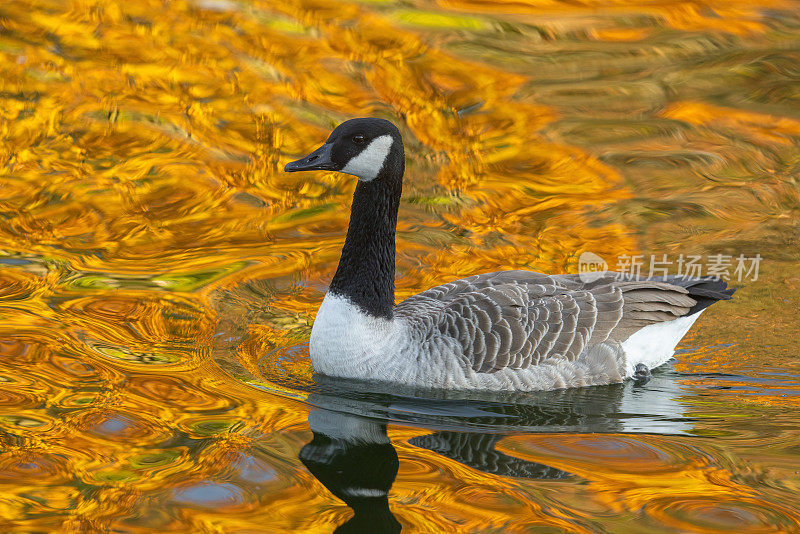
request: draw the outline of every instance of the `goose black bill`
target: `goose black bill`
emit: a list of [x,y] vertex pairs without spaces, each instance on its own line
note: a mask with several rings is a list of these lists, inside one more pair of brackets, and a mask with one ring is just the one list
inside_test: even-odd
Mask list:
[[287,163],[284,170],[286,172],[293,172],[315,170],[336,170],[336,167],[331,158],[332,143],[327,143],[303,158]]

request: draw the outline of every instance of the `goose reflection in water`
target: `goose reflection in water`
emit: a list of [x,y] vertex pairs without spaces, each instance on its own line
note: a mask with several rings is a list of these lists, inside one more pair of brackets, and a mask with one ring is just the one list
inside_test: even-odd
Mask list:
[[[310,413],[309,424],[313,432],[313,439],[300,450],[299,458],[312,474],[333,494],[354,510],[353,517],[336,529],[336,533],[395,533],[401,531],[401,525],[390,511],[388,499],[389,491],[399,469],[398,456],[386,433],[386,424],[358,416],[344,414],[318,408]],[[410,439],[411,444],[438,453],[478,470],[502,476],[541,479],[561,479],[572,475],[558,469],[512,457],[495,450],[494,445],[504,436],[488,434],[445,431]]]
[[401,526],[389,509],[388,494],[397,474],[399,465],[398,456],[387,435],[385,423],[323,409],[310,411],[309,424],[314,438],[300,450],[299,458],[312,474],[333,494],[354,510],[354,516],[336,529],[336,533],[395,533],[401,531]]
[[[494,446],[507,435],[525,432],[613,433],[634,432],[682,434],[691,428],[690,421],[681,417],[680,403],[674,399],[680,392],[673,372],[660,372],[645,386],[631,383],[510,396],[506,394],[494,399],[485,396],[479,400],[459,398],[451,392],[444,398],[433,399],[376,392],[352,389],[342,396],[325,393],[312,393],[307,399],[313,406],[309,414],[309,424],[314,438],[300,450],[299,458],[312,474],[333,494],[354,510],[353,517],[337,528],[336,532],[399,533],[402,527],[390,510],[389,493],[399,469],[398,456],[387,435],[387,422],[396,422],[432,429],[430,434],[415,437],[408,441],[413,446],[429,450],[476,470],[500,476],[540,480],[555,480],[573,477],[568,471],[518,458],[499,451]],[[325,377],[317,377],[319,389],[328,389]]]

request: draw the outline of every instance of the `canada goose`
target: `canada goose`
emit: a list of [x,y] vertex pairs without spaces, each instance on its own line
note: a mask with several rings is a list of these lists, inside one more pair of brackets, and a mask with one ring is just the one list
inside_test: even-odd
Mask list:
[[391,122],[371,117],[345,121],[334,130],[324,144],[309,155],[285,165],[285,172],[316,170],[338,171],[358,177],[348,231],[337,269],[311,329],[310,352],[314,371],[325,375],[370,380],[380,380],[430,388],[512,390],[542,390],[614,383],[630,377],[648,378],[650,369],[669,361],[679,341],[704,309],[718,300],[729,300],[733,292],[723,281],[710,278],[687,279],[675,275],[643,280],[612,273],[597,276],[589,283],[572,274],[550,275],[520,270],[479,274],[432,288],[394,305],[395,231],[404,171],[404,149],[400,131]]

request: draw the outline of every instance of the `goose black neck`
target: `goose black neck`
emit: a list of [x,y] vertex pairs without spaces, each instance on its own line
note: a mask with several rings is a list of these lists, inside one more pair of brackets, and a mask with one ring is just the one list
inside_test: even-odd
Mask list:
[[330,286],[330,292],[345,297],[367,314],[376,317],[392,319],[394,306],[395,242],[396,224],[404,170],[404,155],[401,141],[396,140],[378,176],[370,181],[359,181],[354,194],[348,231],[338,267]]

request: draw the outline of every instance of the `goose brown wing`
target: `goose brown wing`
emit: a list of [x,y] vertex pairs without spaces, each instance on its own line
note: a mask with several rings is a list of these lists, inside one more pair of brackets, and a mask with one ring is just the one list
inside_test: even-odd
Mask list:
[[469,292],[496,286],[507,284],[556,286],[557,284],[551,275],[530,271],[515,270],[511,271],[503,271],[478,274],[434,287],[408,298],[398,305],[397,309],[401,311],[405,308],[412,308],[431,299],[435,301],[447,302]]
[[549,275],[528,271],[502,271],[477,275],[438,286],[407,299],[396,307],[395,313],[416,325],[417,331],[426,338],[451,338],[460,345],[466,365],[479,372],[495,372],[503,368],[523,369],[553,357],[573,360],[587,347],[608,341],[622,342],[645,326],[691,314],[717,300],[730,298],[733,290],[727,289],[724,282],[711,279],[685,279],[671,276],[640,280],[616,273],[608,273],[587,283],[577,275]]
[[[733,291],[727,290],[724,282],[707,278],[689,279],[673,276],[644,279],[639,279],[618,273],[609,273],[591,282],[585,282],[577,275],[554,275],[554,282],[572,290],[586,290],[596,294],[611,290],[617,290],[621,292],[623,302],[622,315],[612,328],[596,328],[589,344],[594,344],[609,339],[622,342],[640,329],[655,323],[669,321],[695,312],[701,298],[710,301],[729,298]],[[597,309],[601,322],[604,315],[603,309]],[[606,327],[612,324],[607,322]]]
[[[598,324],[606,337],[620,319],[622,310],[622,300],[620,290],[607,286],[598,291],[569,289],[550,276],[524,271],[510,271],[475,276],[433,288],[401,303],[396,309],[397,314],[415,322],[425,337],[450,338],[460,345],[465,363],[475,371],[491,373],[505,368],[524,369],[552,358],[574,361],[588,344]],[[603,310],[602,320],[598,321],[598,310]]]

